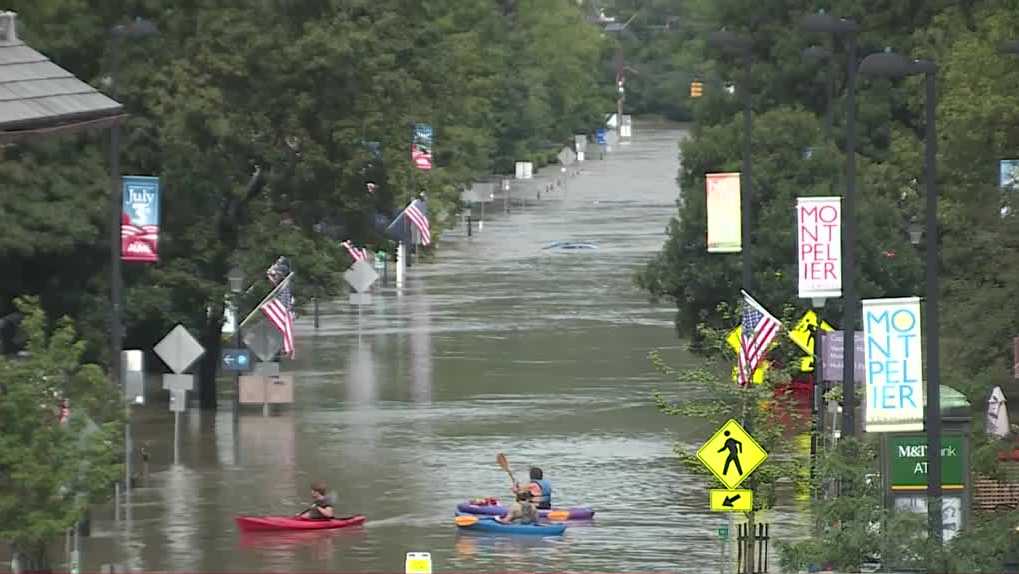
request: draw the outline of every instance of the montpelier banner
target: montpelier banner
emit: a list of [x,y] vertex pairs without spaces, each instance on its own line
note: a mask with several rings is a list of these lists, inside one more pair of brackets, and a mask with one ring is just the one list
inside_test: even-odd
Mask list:
[[122,180],[121,247],[121,259],[125,261],[144,262],[158,262],[158,247],[160,190],[158,177],[124,176]]
[[706,174],[707,238],[707,251],[713,253],[735,253],[741,251],[741,228],[740,173],[712,173]]
[[841,197],[802,197],[797,200],[797,217],[799,298],[839,298],[842,293],[841,248]]
[[923,430],[924,401],[922,371],[922,345],[919,297],[906,298],[862,300],[865,347],[866,403],[865,432],[891,432]]

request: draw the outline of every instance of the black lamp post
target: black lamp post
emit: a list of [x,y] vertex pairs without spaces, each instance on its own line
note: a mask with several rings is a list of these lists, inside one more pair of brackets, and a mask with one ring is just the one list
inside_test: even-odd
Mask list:
[[[111,128],[110,158],[111,196],[110,222],[111,292],[110,325],[110,370],[113,383],[122,387],[125,405],[129,405],[126,387],[123,383],[121,358],[123,333],[122,332],[122,308],[121,229],[122,194],[120,176],[120,125],[117,121]],[[110,98],[116,99],[117,78],[119,73],[119,52],[121,40],[125,38],[136,38],[159,34],[156,26],[151,22],[139,18],[129,24],[116,26],[110,30],[111,42]],[[125,425],[125,490],[131,490],[131,442],[130,415],[129,409]]]
[[924,177],[926,192],[926,292],[925,318],[927,335],[925,348],[927,364],[925,425],[927,432],[927,489],[929,532],[930,538],[940,544],[942,540],[941,427],[940,416],[938,274],[936,163],[936,115],[937,98],[936,89],[937,65],[933,61],[908,59],[900,55],[888,51],[869,55],[860,63],[860,73],[877,77],[896,78],[911,75],[923,74],[925,78],[925,148]]
[[844,333],[843,372],[842,388],[843,392],[842,436],[852,436],[855,432],[855,335],[856,315],[859,303],[855,288],[855,258],[856,228],[855,187],[856,108],[855,99],[857,68],[857,24],[852,20],[837,18],[823,12],[805,16],[800,25],[809,32],[830,34],[835,38],[843,37],[847,54],[847,72],[846,149],[846,185],[844,197],[845,229],[843,240],[843,299],[844,303],[842,325]]
[[707,43],[721,51],[740,57],[744,67],[744,79],[740,87],[743,103],[744,126],[743,157],[741,176],[741,217],[742,239],[742,288],[749,293],[752,286],[752,249],[750,214],[750,206],[752,198],[752,146],[752,115],[751,82],[752,44],[749,39],[725,30],[721,30],[710,33]]
[[[241,295],[244,291],[245,273],[239,266],[235,266],[229,272],[227,277],[230,290],[233,296],[232,298],[234,325],[235,348],[242,349],[242,338],[239,313],[240,309],[239,305]],[[240,375],[239,371],[235,373],[235,395],[234,400],[236,414],[239,403],[239,379]]]
[[[725,30],[720,30],[711,33],[708,38],[709,45],[723,52],[734,55],[741,59],[744,67],[744,78],[739,87],[743,102],[744,127],[743,156],[740,182],[741,192],[742,288],[749,293],[752,286],[752,275],[750,206],[752,199],[752,106],[751,89],[752,43],[750,39]],[[752,512],[748,514],[747,533],[744,555],[746,572],[750,574],[754,571],[754,559],[755,529]],[[753,418],[748,413],[743,417],[746,430],[751,433]]]
[[833,116],[834,66],[833,53],[828,49],[824,47],[815,45],[806,48],[801,52],[804,60],[815,63],[824,63],[828,64],[827,72],[825,82],[826,100],[824,133],[827,140],[831,140],[833,125]]

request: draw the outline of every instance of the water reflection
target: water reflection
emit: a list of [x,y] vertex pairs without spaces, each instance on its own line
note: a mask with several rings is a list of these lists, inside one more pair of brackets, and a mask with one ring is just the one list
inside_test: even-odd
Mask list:
[[174,569],[184,571],[196,571],[199,566],[199,555],[193,551],[197,543],[196,534],[197,512],[196,514],[195,494],[198,488],[198,477],[195,472],[182,465],[172,465],[162,473],[164,481],[162,490],[166,512],[164,531],[166,539],[166,551]]
[[409,303],[410,322],[411,382],[411,398],[414,403],[430,403],[432,398],[432,355],[431,320],[432,312],[429,294],[421,285]]

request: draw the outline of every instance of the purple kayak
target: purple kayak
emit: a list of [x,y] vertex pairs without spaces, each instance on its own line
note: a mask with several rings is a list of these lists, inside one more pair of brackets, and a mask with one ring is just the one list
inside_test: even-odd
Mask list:
[[[565,513],[565,520],[589,520],[594,517],[595,511],[589,507],[571,507],[569,508],[554,508],[550,510],[539,510],[539,516],[544,519],[549,518],[549,513],[554,513],[559,516],[552,516],[557,519]],[[508,513],[508,508],[498,504],[475,505],[468,502],[457,504],[457,511],[476,515],[503,516]]]

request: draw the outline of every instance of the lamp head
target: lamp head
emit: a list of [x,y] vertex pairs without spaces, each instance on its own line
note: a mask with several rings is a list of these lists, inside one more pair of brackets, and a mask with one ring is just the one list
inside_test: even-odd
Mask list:
[[821,62],[826,61],[832,57],[832,52],[826,48],[816,45],[814,45],[807,48],[803,49],[801,53],[804,60],[811,62]]
[[708,39],[709,44],[717,49],[731,54],[742,55],[749,53],[751,48],[751,44],[750,40],[727,30],[718,30],[709,34]]
[[858,29],[857,25],[854,21],[843,18],[837,18],[821,10],[816,13],[806,15],[801,21],[801,27],[809,32],[839,34],[855,33]]
[[864,58],[859,67],[859,73],[875,77],[896,78],[918,74],[929,74],[937,71],[937,65],[931,60],[913,60],[891,51],[889,47],[883,52],[871,54]]

